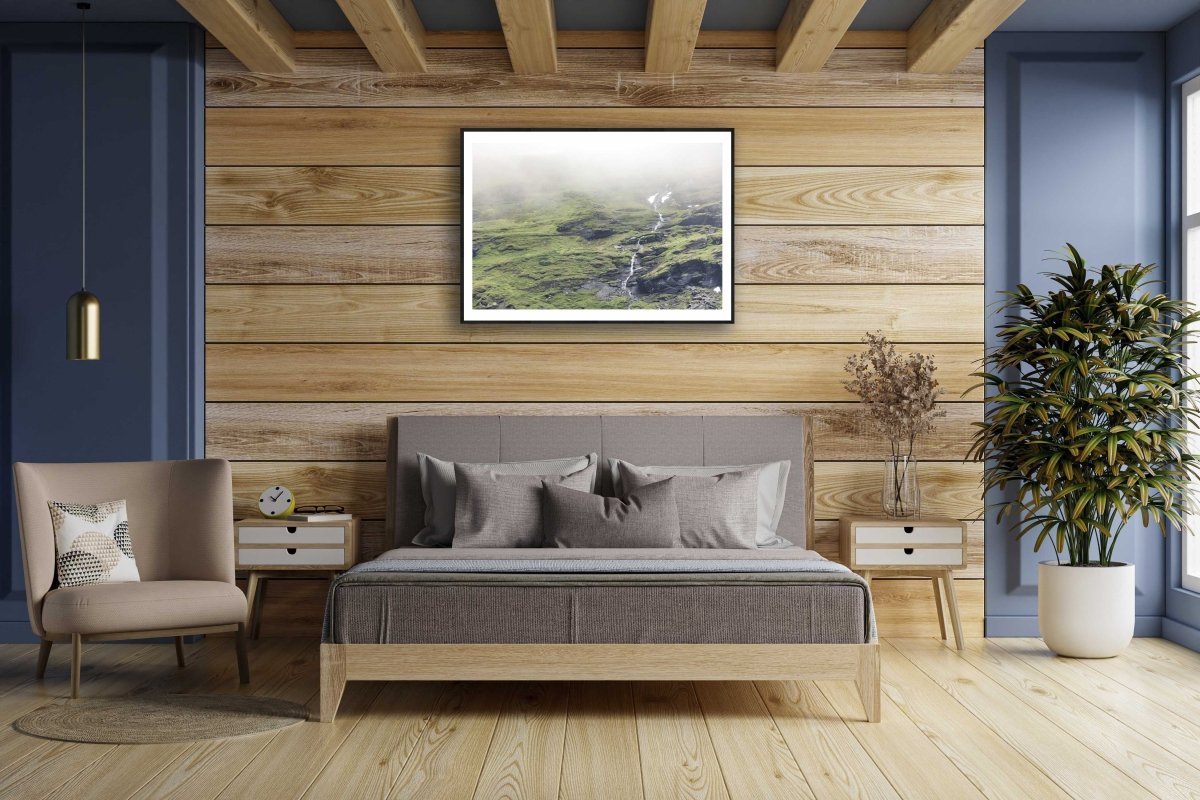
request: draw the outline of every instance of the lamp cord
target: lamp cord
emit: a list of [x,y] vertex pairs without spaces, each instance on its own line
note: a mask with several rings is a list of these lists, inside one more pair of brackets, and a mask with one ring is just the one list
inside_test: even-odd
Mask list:
[[86,106],[87,78],[86,49],[86,15],[88,4],[80,3],[78,6],[81,12],[80,19],[81,59],[81,292],[86,286],[86,237],[87,145],[86,141],[87,133]]

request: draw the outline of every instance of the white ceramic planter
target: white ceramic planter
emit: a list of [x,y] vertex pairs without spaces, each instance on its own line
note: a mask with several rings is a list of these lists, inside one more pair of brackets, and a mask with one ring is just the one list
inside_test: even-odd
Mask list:
[[1135,618],[1135,593],[1134,564],[1123,564],[1106,567],[1093,566],[1083,567],[1062,566],[1052,562],[1039,563],[1038,607],[1040,631],[1045,644],[1058,655],[1079,658],[1108,658],[1120,654],[1132,640]]

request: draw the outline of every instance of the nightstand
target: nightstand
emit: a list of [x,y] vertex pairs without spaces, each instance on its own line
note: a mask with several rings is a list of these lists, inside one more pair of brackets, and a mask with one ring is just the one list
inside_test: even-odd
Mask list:
[[359,520],[356,516],[350,520],[305,522],[267,519],[244,519],[235,522],[235,569],[248,571],[247,593],[248,611],[247,630],[252,638],[257,638],[268,579],[284,578],[303,579],[329,579],[357,563]]
[[869,583],[877,573],[931,578],[942,638],[947,636],[939,580],[944,590],[958,650],[965,649],[952,572],[966,567],[967,528],[963,522],[950,519],[906,519],[855,517],[842,517],[840,532],[840,550],[842,563],[858,573]]

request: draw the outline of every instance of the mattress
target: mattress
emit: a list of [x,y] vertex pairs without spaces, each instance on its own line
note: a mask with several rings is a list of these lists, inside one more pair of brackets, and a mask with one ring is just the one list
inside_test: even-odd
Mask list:
[[843,566],[802,548],[768,550],[668,549],[443,549],[401,548],[354,567],[331,582],[322,641],[343,644],[524,643],[672,643],[736,644],[865,643],[875,639],[869,588],[863,580]]

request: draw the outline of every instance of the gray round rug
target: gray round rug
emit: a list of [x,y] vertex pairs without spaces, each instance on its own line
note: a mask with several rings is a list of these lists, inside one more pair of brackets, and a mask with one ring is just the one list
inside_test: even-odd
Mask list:
[[184,742],[242,736],[285,728],[309,719],[306,706],[279,699],[241,695],[147,694],[115,698],[86,698],[43,707],[16,720],[12,726],[20,732],[47,739],[74,742],[116,744],[150,744]]

